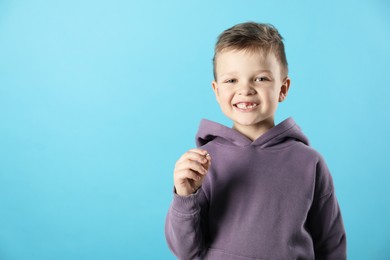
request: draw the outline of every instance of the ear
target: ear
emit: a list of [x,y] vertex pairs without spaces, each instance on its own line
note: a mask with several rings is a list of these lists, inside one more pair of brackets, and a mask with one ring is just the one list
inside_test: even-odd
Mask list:
[[212,82],[212,87],[216,97],[217,102],[219,103],[219,95],[218,84],[214,79]]
[[289,90],[290,84],[290,78],[288,77],[287,76],[284,80],[280,90],[279,97],[279,102],[283,102],[286,98]]

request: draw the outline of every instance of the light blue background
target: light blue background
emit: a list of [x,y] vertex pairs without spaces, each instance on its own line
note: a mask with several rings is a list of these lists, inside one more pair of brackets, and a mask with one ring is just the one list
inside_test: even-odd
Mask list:
[[390,169],[389,165],[390,123],[389,111],[390,5],[388,1],[256,1],[173,1],[91,1],[76,0],[58,1],[16,1],[0,0],[0,260],[35,259],[174,259],[166,245],[163,230],[166,212],[172,196],[172,174],[174,163],[183,152],[194,146],[194,138],[199,121],[203,117],[229,125],[220,111],[211,90],[213,47],[218,34],[234,24],[251,20],[273,23],[284,36],[292,83],[288,100],[280,105],[277,121],[293,116],[311,140],[313,146],[323,154],[332,172],[348,236],[348,253],[351,259],[390,259]]

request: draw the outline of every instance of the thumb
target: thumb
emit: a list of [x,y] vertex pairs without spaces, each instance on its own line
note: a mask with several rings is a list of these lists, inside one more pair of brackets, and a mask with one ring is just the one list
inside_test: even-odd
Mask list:
[[208,152],[205,156],[205,157],[207,160],[207,162],[203,165],[206,170],[209,170],[209,168],[211,164],[211,157],[209,153]]

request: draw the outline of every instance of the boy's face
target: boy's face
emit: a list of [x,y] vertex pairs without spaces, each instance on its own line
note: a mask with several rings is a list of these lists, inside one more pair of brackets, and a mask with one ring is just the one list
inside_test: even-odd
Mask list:
[[278,103],[284,100],[288,92],[290,81],[288,77],[282,78],[281,71],[281,67],[274,54],[270,51],[268,55],[263,55],[259,52],[255,52],[231,50],[224,50],[216,56],[216,81],[213,81],[212,86],[219,104],[224,114],[234,122],[233,128],[243,133],[251,133],[265,131],[274,125],[274,116]]

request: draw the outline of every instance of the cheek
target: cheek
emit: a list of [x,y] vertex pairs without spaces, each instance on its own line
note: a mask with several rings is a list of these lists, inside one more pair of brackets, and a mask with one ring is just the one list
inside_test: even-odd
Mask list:
[[279,93],[276,89],[272,88],[268,89],[267,89],[264,94],[268,100],[272,101],[279,98]]
[[269,91],[264,91],[261,96],[263,97],[263,102],[269,107],[273,107],[277,105],[279,99],[279,95],[276,91],[272,90],[267,90]]
[[226,91],[220,91],[219,94],[220,102],[230,102],[230,99],[231,101],[233,95],[230,92]]

